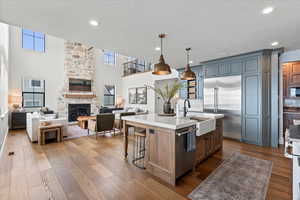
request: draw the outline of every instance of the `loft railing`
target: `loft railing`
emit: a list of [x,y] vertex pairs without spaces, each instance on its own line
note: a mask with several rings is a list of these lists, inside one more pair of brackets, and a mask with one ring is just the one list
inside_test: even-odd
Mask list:
[[133,74],[145,72],[151,71],[153,68],[152,69],[152,64],[147,62],[136,59],[135,60],[129,61],[125,63],[123,63],[123,76],[127,76]]

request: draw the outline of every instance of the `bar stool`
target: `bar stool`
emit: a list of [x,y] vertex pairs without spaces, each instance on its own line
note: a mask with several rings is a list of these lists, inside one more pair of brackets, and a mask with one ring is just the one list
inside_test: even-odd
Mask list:
[[140,128],[135,127],[134,133],[133,144],[133,158],[132,163],[137,167],[141,169],[146,169],[145,166],[144,158],[145,158],[146,147],[145,142],[146,144],[146,129]]

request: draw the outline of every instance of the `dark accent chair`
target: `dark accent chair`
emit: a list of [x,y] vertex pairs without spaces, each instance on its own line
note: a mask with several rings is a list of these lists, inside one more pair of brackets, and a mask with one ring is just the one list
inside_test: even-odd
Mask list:
[[112,108],[106,107],[102,107],[99,109],[99,113],[111,113],[116,110],[123,110],[123,108]]
[[109,131],[113,131],[115,136],[115,132],[114,123],[115,118],[114,114],[108,113],[104,113],[96,116],[96,127],[95,125],[96,138],[97,140],[98,133]]

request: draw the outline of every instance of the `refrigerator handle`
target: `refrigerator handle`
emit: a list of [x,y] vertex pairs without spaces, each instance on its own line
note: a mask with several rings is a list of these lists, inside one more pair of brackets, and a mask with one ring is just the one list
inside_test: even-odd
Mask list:
[[220,88],[216,88],[216,104],[215,108],[216,106],[216,111],[214,112],[218,112],[218,107],[219,103],[218,99],[219,101],[218,97],[219,99],[218,90]]
[[217,94],[216,89],[218,88],[214,88],[214,112],[216,112],[217,103],[216,92]]

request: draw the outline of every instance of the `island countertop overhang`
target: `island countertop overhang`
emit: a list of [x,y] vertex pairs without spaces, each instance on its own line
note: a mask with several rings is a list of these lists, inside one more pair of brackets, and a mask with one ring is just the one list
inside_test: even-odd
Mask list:
[[147,114],[145,115],[138,115],[126,116],[122,117],[122,121],[123,120],[131,122],[140,123],[151,126],[156,126],[162,128],[170,129],[175,130],[186,127],[196,125],[197,121],[193,120],[188,119],[190,118],[184,117],[178,117],[174,116],[170,117],[160,116],[156,114]]
[[[163,128],[175,130],[195,125],[199,123],[195,120],[190,119],[190,116],[184,117],[179,117],[175,116],[171,117],[160,116],[156,114],[147,114],[145,115],[140,115],[126,116],[122,117],[122,121],[123,120],[131,122],[139,123],[151,126],[155,126]],[[215,117],[213,118],[217,118],[212,115],[207,116],[205,113],[203,117],[210,118]],[[197,114],[198,117],[201,114]],[[218,117],[220,117],[219,114]]]

